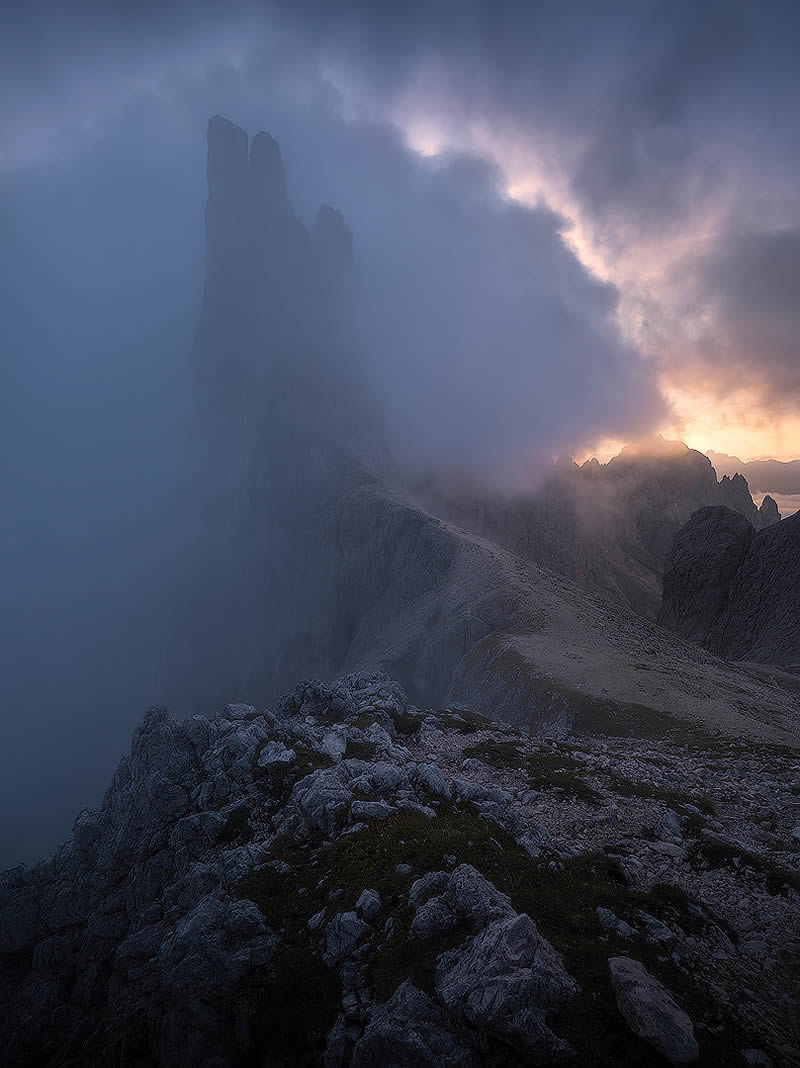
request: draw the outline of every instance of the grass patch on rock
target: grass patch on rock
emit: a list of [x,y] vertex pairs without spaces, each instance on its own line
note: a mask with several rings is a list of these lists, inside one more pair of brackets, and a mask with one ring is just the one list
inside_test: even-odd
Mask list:
[[[712,1037],[698,1029],[702,1064],[718,1066],[738,1064],[738,1051],[750,1044],[732,1019],[722,1019],[712,997],[667,958],[662,947],[639,936],[627,940],[604,930],[595,911],[600,905],[635,926],[641,909],[686,932],[714,922],[692,912],[693,901],[678,887],[657,884],[648,894],[629,887],[618,861],[603,854],[589,854],[565,860],[550,856],[531,858],[506,831],[480,818],[471,805],[442,804],[436,819],[414,811],[400,811],[387,820],[330,842],[322,839],[304,843],[278,839],[271,855],[291,866],[285,874],[268,867],[254,871],[239,882],[238,893],[255,901],[286,945],[314,953],[315,940],[323,937],[324,923],[313,936],[307,929],[308,918],[324,909],[326,923],[337,912],[351,910],[365,887],[379,892],[383,908],[374,923],[374,941],[366,960],[375,997],[385,1001],[406,977],[430,994],[433,990],[438,955],[470,934],[465,928],[428,943],[409,940],[408,933],[413,914],[408,905],[408,891],[413,880],[432,870],[451,870],[460,862],[472,864],[509,898],[516,911],[529,913],[543,934],[563,955],[566,967],[581,985],[582,993],[570,1001],[553,1025],[576,1048],[576,1065],[611,1064],[626,1066],[660,1063],[652,1050],[634,1035],[617,1010],[608,969],[608,958],[618,954],[637,958],[664,983],[694,1021],[724,1026],[724,1033]],[[301,954],[306,973],[295,980],[300,985],[312,983],[317,965]],[[389,916],[394,923],[388,937],[382,931]]]
[[357,759],[365,761],[372,761],[375,757],[377,751],[377,747],[376,743],[368,739],[360,740],[355,740],[348,737],[344,756],[348,759]]
[[252,829],[249,822],[250,810],[247,805],[239,805],[228,814],[226,822],[219,836],[219,842],[228,843],[238,841],[248,841],[252,836]]
[[423,713],[415,713],[397,710],[391,713],[391,719],[397,732],[401,735],[408,737],[412,736],[418,732],[424,717]]
[[282,805],[287,802],[295,784],[307,775],[315,771],[331,767],[334,762],[330,756],[298,743],[292,745],[297,758],[292,762],[275,764],[269,769],[259,767],[258,760],[267,741],[258,750],[253,762],[253,778],[261,781],[274,801]]
[[518,743],[511,741],[496,742],[486,741],[466,748],[463,755],[467,758],[475,758],[488,765],[503,770],[510,769],[524,771],[532,787],[540,789],[559,788],[587,804],[594,805],[601,801],[601,795],[586,782],[580,773],[583,769],[583,764],[566,754],[556,751],[550,752],[543,750],[530,753],[521,748]]
[[327,967],[319,956],[306,947],[288,946],[277,953],[273,969],[261,969],[247,977],[240,988],[238,1002],[249,1027],[251,1040],[258,1058],[266,1054],[287,1058],[283,1063],[320,1063],[327,1037],[340,1008],[341,990],[337,974]]
[[652,784],[638,782],[613,773],[610,777],[610,788],[619,795],[630,798],[635,797],[648,800],[661,800],[669,807],[674,809],[684,805],[691,804],[707,815],[713,816],[716,811],[713,801],[709,798],[704,796],[698,797],[679,791],[662,788]]
[[743,866],[752,869],[756,874],[764,879],[767,889],[772,893],[785,894],[791,890],[800,893],[800,873],[782,866],[771,858],[745,848],[734,842],[720,840],[702,835],[698,840],[694,850],[694,855],[697,862],[706,862],[711,868],[739,870]]
[[722,1066],[740,1063],[739,1050],[748,1044],[733,1019],[720,1019],[713,997],[664,956],[662,948],[640,936],[628,939],[604,930],[595,912],[600,905],[632,925],[638,924],[637,912],[640,908],[671,926],[695,931],[708,923],[690,912],[691,899],[677,887],[659,884],[646,893],[629,888],[617,861],[602,854],[585,854],[552,867],[546,860],[534,861],[535,875],[507,888],[516,909],[530,913],[541,931],[563,955],[566,967],[580,983],[583,992],[563,1009],[553,1026],[577,1049],[576,1062],[585,1067],[608,1064],[623,1066],[662,1064],[651,1048],[634,1036],[618,1012],[609,975],[608,958],[620,954],[638,959],[665,984],[696,1024],[700,1020],[725,1026],[724,1034],[711,1037],[701,1029],[696,1032],[701,1048],[700,1064]]
[[437,714],[440,725],[446,728],[456,730],[463,734],[473,734],[483,730],[489,730],[497,728],[497,723],[480,713],[459,708],[442,711]]

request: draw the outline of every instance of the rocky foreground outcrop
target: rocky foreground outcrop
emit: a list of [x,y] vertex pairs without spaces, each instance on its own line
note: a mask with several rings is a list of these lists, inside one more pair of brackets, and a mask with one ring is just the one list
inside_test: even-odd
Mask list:
[[789,672],[800,673],[800,635],[796,623],[800,609],[800,517],[796,514],[759,532],[740,515],[722,506],[700,509],[677,534],[665,564],[663,600],[658,623],[729,660],[747,660],[772,665]]
[[357,674],[331,684],[303,683],[271,712],[235,704],[216,717],[178,720],[161,708],[147,713],[97,812],[82,812],[62,849],[32,870],[13,869],[0,878],[0,1061],[5,1065],[194,1065],[471,1066],[578,1064],[774,1064],[783,1068],[800,1063],[797,984],[800,955],[800,773],[796,751],[686,736],[679,730],[639,740],[595,733],[542,740],[460,709],[420,712],[386,676]]

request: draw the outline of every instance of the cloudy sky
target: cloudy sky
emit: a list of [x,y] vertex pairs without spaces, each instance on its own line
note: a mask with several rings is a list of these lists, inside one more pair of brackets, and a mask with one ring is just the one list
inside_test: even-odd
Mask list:
[[[281,139],[299,214],[310,213],[315,200],[329,200],[346,210],[367,275],[397,277],[394,305],[376,284],[377,377],[387,380],[388,419],[395,427],[414,408],[422,427],[448,399],[463,420],[476,422],[476,450],[515,469],[540,448],[603,451],[646,430],[663,430],[695,445],[742,456],[794,457],[800,449],[800,249],[798,5],[734,0],[483,3],[474,0],[383,4],[302,0],[255,4],[42,3],[31,0],[6,21],[0,50],[0,172],[17,242],[50,264],[75,259],[77,302],[103,278],[105,305],[124,289],[120,319],[156,289],[188,307],[199,272],[197,212],[202,201],[202,135],[208,114],[223,112],[251,131],[267,126]],[[469,450],[468,435],[447,428],[422,434],[420,449]],[[445,311],[429,314],[422,289],[431,283]],[[398,324],[404,310],[423,305],[416,330]],[[407,276],[413,259],[431,264],[423,279]],[[152,262],[156,235],[171,246]],[[411,375],[394,373],[401,360],[410,360]]]

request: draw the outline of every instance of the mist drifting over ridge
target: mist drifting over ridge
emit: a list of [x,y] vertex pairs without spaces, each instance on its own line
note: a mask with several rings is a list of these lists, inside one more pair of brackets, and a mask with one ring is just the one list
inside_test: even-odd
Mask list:
[[[95,766],[105,768],[143,704],[162,699],[170,668],[162,662],[178,586],[188,583],[203,549],[187,508],[185,427],[191,411],[188,349],[199,309],[202,273],[203,135],[210,96],[237,101],[253,91],[247,81],[217,91],[205,84],[179,86],[169,108],[145,97],[115,118],[102,139],[76,143],[67,159],[3,177],[4,276],[8,281],[4,407],[6,485],[11,507],[4,555],[9,603],[25,604],[21,619],[9,620],[7,697],[20,711],[20,744],[27,745],[27,719],[52,715],[69,737],[82,732],[94,742],[81,747],[82,770],[65,768],[61,743],[36,755],[48,780],[56,774],[77,803]],[[528,209],[505,200],[502,175],[483,161],[465,156],[423,160],[386,124],[347,122],[335,103],[289,104],[276,91],[265,121],[283,144],[290,194],[302,217],[323,201],[340,206],[354,234],[358,284],[358,357],[397,458],[516,482],[538,458],[634,416],[637,430],[661,402],[638,353],[623,344],[614,316],[616,293],[587,274],[562,241],[563,220],[545,207]],[[24,787],[11,767],[6,782],[10,797]],[[98,650],[106,667],[94,676],[88,666]],[[107,712],[120,700],[128,713]],[[19,828],[17,849],[28,833]]]
[[[274,24],[256,47],[243,48],[235,19],[217,44],[209,11],[186,24],[170,17],[130,31],[132,11],[119,8],[119,22],[91,32],[98,63],[82,64],[81,18],[71,27],[47,5],[36,8],[51,16],[52,40],[38,39],[40,63],[7,75],[27,89],[1,163],[4,286],[2,441],[9,518],[4,534],[6,696],[13,715],[6,797],[29,797],[31,820],[62,820],[48,800],[34,800],[32,766],[72,812],[99,787],[143,706],[181,692],[168,649],[175,622],[208,555],[224,553],[214,523],[198,522],[186,425],[191,417],[190,349],[202,293],[205,123],[214,112],[228,115],[251,133],[268,129],[281,146],[296,215],[310,228],[320,202],[340,208],[354,236],[357,288],[354,348],[372,406],[400,466],[436,471],[512,491],[528,484],[557,452],[576,451],[602,437],[633,438],[653,427],[667,411],[656,381],[659,366],[622,335],[618,320],[620,290],[594,277],[570,249],[570,219],[543,201],[534,207],[507,199],[507,176],[488,153],[448,151],[426,157],[412,150],[391,109],[352,108],[356,65],[330,63],[324,19],[318,36],[295,32],[315,6]],[[623,210],[609,176],[610,145],[629,142],[641,116],[626,114],[624,123],[582,156],[579,187],[605,218]],[[421,34],[404,35],[375,99],[387,100],[406,77]],[[372,22],[356,50],[388,57],[386,27]],[[642,219],[654,206],[643,165],[631,177]],[[472,25],[448,60],[468,71]],[[4,829],[20,851],[30,837],[25,822]],[[483,103],[497,99],[499,86],[486,76]],[[559,29],[554,57],[573,53]],[[443,23],[420,27],[441,45]],[[551,147],[539,113],[535,132]],[[490,49],[480,62],[486,75],[493,62]]]

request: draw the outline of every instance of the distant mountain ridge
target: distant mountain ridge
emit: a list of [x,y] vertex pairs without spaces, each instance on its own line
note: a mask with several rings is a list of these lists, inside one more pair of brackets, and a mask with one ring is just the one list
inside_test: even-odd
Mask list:
[[740,514],[758,531],[778,522],[781,517],[774,500],[768,495],[757,509],[743,475],[723,475],[720,481],[708,457],[678,441],[667,441],[660,434],[645,446],[628,446],[604,465],[592,458],[579,467],[568,457],[559,459],[546,481],[534,492],[511,498],[468,488],[434,484],[419,489],[430,509],[538,564],[544,565],[650,619],[655,619],[661,600],[662,567],[675,534],[698,508],[724,504]]
[[785,462],[771,459],[744,461],[735,456],[708,450],[707,454],[719,476],[727,475],[732,478],[737,472],[744,476],[753,491],[787,495],[800,495],[800,459]]

